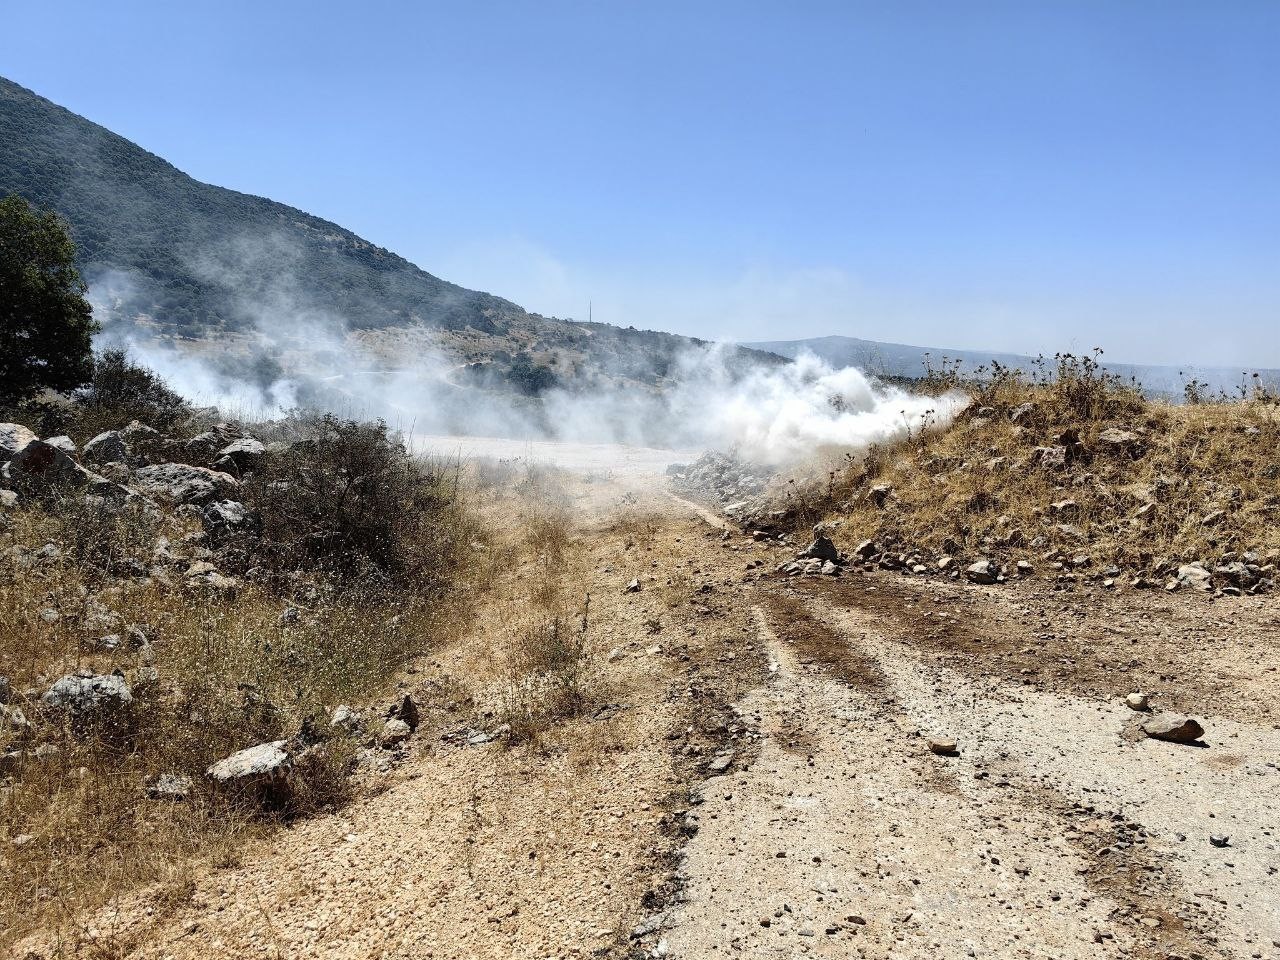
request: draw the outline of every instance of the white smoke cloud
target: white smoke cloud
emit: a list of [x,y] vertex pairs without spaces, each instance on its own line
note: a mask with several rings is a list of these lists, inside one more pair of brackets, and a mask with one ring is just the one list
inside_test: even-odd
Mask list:
[[[215,406],[240,419],[275,418],[301,407],[325,409],[350,417],[382,419],[407,433],[546,438],[583,443],[620,443],[672,449],[734,449],[748,461],[781,467],[806,459],[820,450],[859,450],[949,421],[965,402],[961,396],[922,397],[879,382],[854,368],[835,369],[811,354],[785,365],[742,370],[724,346],[690,346],[671,370],[671,384],[660,391],[613,384],[583,390],[570,385],[546,391],[537,402],[458,383],[459,365],[438,352],[418,350],[390,361],[366,348],[344,321],[309,302],[291,267],[297,260],[278,239],[239,240],[204,253],[191,267],[202,279],[231,291],[236,308],[247,324],[235,350],[162,342],[136,324],[108,323],[101,343],[127,347],[137,360],[161,374],[173,388],[197,404]],[[92,298],[105,315],[120,315],[121,306],[139,298],[131,278],[116,274],[94,279]],[[271,262],[270,281],[246,290],[241,280],[246,274],[261,277],[263,263]]]
[[691,417],[702,415],[697,429],[704,445],[733,445],[747,460],[772,465],[783,465],[803,459],[824,448],[862,450],[872,444],[882,444],[932,426],[948,423],[967,401],[960,393],[929,398],[876,382],[854,367],[838,369],[807,353],[788,366],[756,370],[738,383],[717,382],[714,376],[698,377],[699,369],[676,392],[672,402]]

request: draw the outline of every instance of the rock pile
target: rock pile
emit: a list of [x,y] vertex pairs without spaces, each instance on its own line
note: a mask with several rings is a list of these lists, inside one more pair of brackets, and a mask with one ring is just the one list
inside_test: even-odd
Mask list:
[[[76,445],[63,436],[43,440],[22,424],[0,423],[0,510],[15,509],[25,500],[62,503],[77,497],[99,506],[126,505],[154,512],[160,510],[188,511],[201,519],[205,534],[178,545],[164,541],[158,545],[150,566],[142,565],[132,573],[180,579],[189,586],[232,593],[240,584],[222,573],[213,553],[238,535],[251,534],[260,528],[260,518],[240,499],[242,479],[260,467],[268,451],[266,444],[225,422],[191,438],[166,436],[137,420],[124,429],[103,432],[85,444],[77,459]],[[14,559],[28,565],[42,561],[41,555],[14,548]],[[185,568],[185,573],[165,570],[171,567]]]
[[666,470],[672,487],[683,494],[720,504],[729,515],[748,514],[764,491],[771,473],[768,469],[742,461],[736,454],[709,451],[690,464],[673,464]]

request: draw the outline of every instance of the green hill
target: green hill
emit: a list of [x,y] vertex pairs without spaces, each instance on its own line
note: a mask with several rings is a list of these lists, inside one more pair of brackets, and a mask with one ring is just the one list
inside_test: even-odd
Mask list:
[[[0,78],[0,193],[15,193],[65,216],[78,246],[83,274],[92,282],[112,272],[128,276],[132,294],[123,308],[149,316],[167,328],[193,332],[244,325],[251,320],[242,306],[255,290],[272,285],[282,257],[295,275],[308,278],[303,295],[358,329],[417,322],[455,330],[471,324],[489,331],[505,317],[524,313],[510,302],[448,283],[339,226],[283,204],[195,181],[158,156],[6,79]],[[241,248],[246,237],[264,245],[249,256]],[[228,262],[234,272],[235,291],[225,282]]]
[[[99,318],[110,321],[139,321],[144,335],[251,358],[268,353],[293,370],[312,369],[315,356],[307,356],[308,327],[321,326],[388,370],[426,349],[471,366],[462,375],[474,387],[536,394],[551,384],[585,389],[611,383],[658,387],[678,369],[675,357],[701,341],[670,334],[567,321],[532,314],[506,299],[454,285],[335,224],[274,201],[199,182],[138,145],[4,78],[0,78],[0,195],[15,194],[65,217],[77,244],[79,264],[94,293]],[[778,357],[737,349],[728,353],[730,365],[783,362]]]

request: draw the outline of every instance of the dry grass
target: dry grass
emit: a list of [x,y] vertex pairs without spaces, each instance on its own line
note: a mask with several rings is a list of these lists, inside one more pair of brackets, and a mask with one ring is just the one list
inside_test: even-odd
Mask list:
[[610,516],[609,521],[608,532],[622,538],[627,549],[650,550],[654,544],[656,536],[665,528],[664,518],[655,509],[639,507],[633,504],[625,504]]
[[[200,556],[199,523],[180,515],[86,505],[81,498],[28,504],[5,515],[0,530],[0,670],[34,729],[0,728],[0,748],[8,755],[0,792],[0,942],[10,943],[39,928],[68,955],[75,954],[74,920],[144,884],[180,900],[198,864],[233,864],[246,839],[268,833],[275,822],[338,806],[347,799],[356,746],[328,734],[327,710],[340,703],[365,704],[387,695],[400,669],[426,652],[457,637],[476,590],[470,542],[482,532],[465,503],[467,493],[429,476],[430,519],[381,527],[404,541],[392,545],[379,541],[349,565],[356,578],[331,575],[327,556],[302,578],[247,577],[233,596],[195,588],[183,582],[181,561],[152,572],[157,546],[167,540],[180,556]],[[214,793],[203,774],[209,765],[241,748],[297,735],[306,724],[318,730],[322,743],[293,768],[288,806],[273,812],[235,808]],[[133,690],[135,723],[129,737],[107,741],[70,730],[42,710],[39,697],[58,677],[86,668],[95,673],[121,672]],[[160,773],[191,778],[192,790],[186,801],[148,799],[147,788]],[[369,558],[392,560],[371,577]],[[107,634],[121,638],[113,650],[99,642]],[[241,551],[242,566],[253,567],[253,553]],[[370,505],[382,509],[389,501],[374,495]]]
[[[1143,570],[1175,562],[1219,559],[1224,553],[1254,550],[1265,557],[1280,550],[1280,411],[1275,398],[1262,392],[1236,401],[1174,405],[1146,400],[1135,389],[1102,375],[1089,359],[1064,358],[1053,375],[1031,381],[999,368],[984,382],[969,386],[973,402],[953,425],[878,450],[832,475],[828,489],[820,493],[809,514],[841,519],[848,539],[874,538],[882,547],[972,557],[1051,559],[1087,553],[1093,564]],[[1058,470],[1037,464],[1036,447],[1059,445],[1068,430],[1077,433],[1083,454]],[[1127,430],[1139,438],[1131,448],[1103,442],[1106,430]],[[872,492],[880,484],[893,487],[887,499]]]
[[557,613],[539,615],[508,636],[504,651],[504,666],[508,680],[504,701],[503,717],[511,730],[513,742],[539,741],[557,722],[583,714],[598,698],[592,652],[589,643],[589,597],[584,600],[580,615]]
[[495,581],[486,602],[489,609],[485,663],[478,663],[474,672],[478,700],[510,728],[508,744],[527,744],[540,751],[560,748],[555,733],[564,722],[591,712],[605,695],[591,628],[591,598],[579,587],[586,577],[583,533],[565,504],[564,478],[554,471],[527,472],[523,467],[512,477],[515,486],[497,485],[486,488],[487,506],[494,533],[488,549],[501,560],[504,575]]

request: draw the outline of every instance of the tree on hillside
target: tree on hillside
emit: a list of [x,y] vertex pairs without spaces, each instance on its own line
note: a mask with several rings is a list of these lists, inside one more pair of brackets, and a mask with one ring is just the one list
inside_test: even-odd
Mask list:
[[55,213],[35,210],[23,198],[13,195],[0,198],[0,403],[18,402],[45,388],[68,390],[87,382],[93,371],[91,340],[97,328],[85,295],[87,288],[74,264],[75,247],[64,224]]

